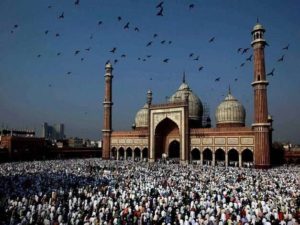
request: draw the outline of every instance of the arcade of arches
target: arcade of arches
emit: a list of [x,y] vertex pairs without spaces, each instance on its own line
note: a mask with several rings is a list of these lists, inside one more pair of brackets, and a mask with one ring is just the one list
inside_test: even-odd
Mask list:
[[[235,149],[231,149],[226,152],[222,149],[218,148],[215,152],[208,148],[203,149],[202,151],[197,148],[191,149],[191,161],[199,163],[201,165],[210,165],[215,166],[213,165],[224,166],[238,166],[240,167],[245,166],[249,166],[253,161],[253,153],[250,149],[245,149],[240,152]],[[118,149],[114,147],[111,151],[111,157],[118,160],[130,160],[137,161],[146,160],[148,157],[148,148],[142,148],[144,149],[137,148],[133,149],[129,147],[125,149],[122,146]],[[169,158],[179,158],[180,149],[179,145],[181,144],[178,141],[174,140],[169,145],[167,150]]]
[[191,160],[194,162],[198,162],[202,165],[206,165],[233,166],[246,166],[252,164],[253,160],[253,152],[249,149],[245,149],[240,152],[235,149],[231,149],[227,152],[220,148],[216,149],[216,151],[212,151],[211,149],[207,148],[206,148],[202,151],[201,151],[197,148],[195,148],[191,150]]

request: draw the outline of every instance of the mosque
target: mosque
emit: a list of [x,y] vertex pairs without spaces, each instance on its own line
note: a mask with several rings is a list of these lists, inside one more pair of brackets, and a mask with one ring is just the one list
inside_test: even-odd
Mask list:
[[103,159],[132,160],[146,160],[153,162],[164,157],[179,160],[182,164],[194,162],[203,165],[246,166],[252,165],[256,168],[270,168],[270,148],[272,140],[272,117],[268,114],[267,93],[268,82],[266,78],[264,52],[264,48],[266,44],[264,37],[265,30],[262,25],[257,23],[251,32],[254,63],[254,79],[252,84],[254,95],[254,120],[251,127],[245,126],[246,111],[243,106],[232,94],[230,90],[225,98],[217,108],[215,114],[216,127],[211,127],[209,117],[204,125],[203,120],[203,105],[199,97],[194,94],[184,79],[177,91],[170,97],[167,103],[159,104],[152,104],[152,92],[148,90],[146,104],[137,112],[134,125],[131,131],[112,131],[112,64],[106,64],[105,71],[105,84],[103,124],[102,134],[103,138],[102,155]]

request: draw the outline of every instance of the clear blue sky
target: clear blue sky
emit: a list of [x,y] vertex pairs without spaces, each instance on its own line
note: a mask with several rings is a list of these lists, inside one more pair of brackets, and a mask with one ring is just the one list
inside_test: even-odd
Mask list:
[[[265,37],[270,46],[265,51],[267,73],[275,67],[274,76],[268,76],[269,83],[268,90],[269,112],[274,118],[274,140],[300,142],[300,103],[299,99],[300,91],[300,0],[242,1],[238,0],[188,1],[163,1],[164,16],[156,16],[156,5],[161,1],[139,0],[80,0],[79,6],[74,4],[75,0],[0,0],[0,125],[16,128],[34,128],[39,131],[43,122],[54,123],[65,123],[67,137],[75,136],[99,139],[101,135],[103,110],[102,105],[104,90],[104,64],[109,59],[119,61],[114,65],[113,94],[113,130],[130,130],[136,113],[145,103],[147,90],[152,88],[154,104],[164,102],[166,97],[174,93],[181,83],[183,70],[186,72],[186,79],[191,88],[210,109],[210,115],[214,122],[215,109],[224,98],[230,85],[234,96],[245,106],[247,112],[246,121],[249,126],[253,120],[253,93],[251,85],[253,78],[253,63],[247,61],[243,67],[239,67],[252,53],[252,48],[244,55],[237,53],[237,49],[250,47],[251,38],[250,33],[258,16],[260,22],[266,29]],[[190,53],[199,56],[199,61],[189,58]],[[122,29],[128,21],[130,29]],[[284,54],[284,62],[276,62]],[[114,47],[118,48],[114,54],[109,51]],[[221,77],[220,82],[214,82],[216,77]],[[288,51],[281,49],[290,44]],[[170,59],[168,63],[161,62],[166,58]],[[149,41],[153,41],[152,45],[145,47]],[[58,18],[64,11],[64,19]],[[189,4],[194,4],[193,8],[189,10]],[[200,66],[204,67],[202,71],[197,71]],[[135,26],[139,28],[139,32],[134,31]],[[160,44],[162,40],[166,40],[166,44]],[[214,42],[208,43],[213,36]],[[75,56],[75,50],[81,51]],[[121,22],[116,18],[122,16]],[[159,37],[153,38],[154,33]],[[125,59],[120,56],[126,54]]]

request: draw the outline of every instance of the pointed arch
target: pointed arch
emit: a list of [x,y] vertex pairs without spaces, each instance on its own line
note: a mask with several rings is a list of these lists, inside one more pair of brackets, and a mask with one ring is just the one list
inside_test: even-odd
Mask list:
[[231,166],[238,166],[239,160],[239,154],[237,150],[233,148],[229,150],[228,153],[228,165]]
[[134,161],[139,160],[140,160],[141,156],[141,152],[140,148],[136,147],[134,150],[134,158],[133,156],[134,160]]
[[211,163],[213,158],[212,154],[213,156],[212,150],[208,148],[205,148],[203,152],[203,164],[210,165],[211,165]]
[[[179,150],[180,148],[180,142],[178,141],[173,143],[173,140],[180,140],[179,128],[177,124],[172,120],[167,117],[164,119],[156,126],[155,131],[155,150],[154,155],[156,160],[162,158],[162,154],[171,154],[171,157],[173,157],[173,150],[170,153],[170,146],[172,149],[176,147],[177,148],[179,143]],[[174,156],[178,156],[177,155],[177,150],[174,150],[176,153]],[[179,151],[179,155],[180,157],[180,149]]]
[[110,158],[113,159],[117,159],[117,148],[115,147],[114,146],[111,150]]
[[131,146],[130,148],[129,146],[126,150],[126,154],[125,154],[126,156],[126,160],[131,160],[133,155],[132,152]]
[[253,164],[253,153],[250,149],[246,148],[248,149],[244,149],[242,152],[242,165],[245,166],[250,167],[248,166]]
[[123,147],[120,147],[118,151],[119,151],[119,160],[124,160],[125,158],[125,151]]
[[199,149],[198,148],[194,148],[191,152],[191,159],[192,161],[196,160],[200,160],[201,158],[201,153]]

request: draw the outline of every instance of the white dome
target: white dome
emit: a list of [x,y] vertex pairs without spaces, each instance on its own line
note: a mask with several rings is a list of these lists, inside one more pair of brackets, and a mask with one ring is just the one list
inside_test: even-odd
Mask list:
[[149,108],[148,104],[145,104],[137,113],[135,119],[135,127],[148,127],[148,108]]
[[239,124],[244,127],[245,121],[245,114],[246,116],[245,110],[242,104],[236,99],[232,96],[230,92],[229,92],[227,96],[224,100],[217,108],[215,115],[216,119],[216,124]]
[[189,108],[189,119],[196,120],[202,120],[203,110],[203,106],[198,96],[196,96],[185,82],[183,82],[180,86],[178,90],[169,98],[169,102],[173,102],[184,101],[185,97],[185,93],[188,92]]

